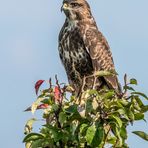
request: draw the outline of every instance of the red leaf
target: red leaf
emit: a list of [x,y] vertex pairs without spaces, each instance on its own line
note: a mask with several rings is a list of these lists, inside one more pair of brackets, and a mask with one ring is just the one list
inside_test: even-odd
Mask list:
[[40,87],[45,80],[38,80],[35,85],[36,96],[38,93],[38,91]]
[[[49,105],[47,104],[41,104],[37,107],[37,111],[39,109],[44,109],[48,108]],[[25,113],[27,111],[31,111],[31,107],[28,107],[25,111],[24,109]]]
[[54,91],[54,96],[56,101],[61,102],[61,91],[59,87],[57,86],[55,86]]
[[38,106],[37,109],[44,109],[48,108],[49,105],[47,104],[42,104]]

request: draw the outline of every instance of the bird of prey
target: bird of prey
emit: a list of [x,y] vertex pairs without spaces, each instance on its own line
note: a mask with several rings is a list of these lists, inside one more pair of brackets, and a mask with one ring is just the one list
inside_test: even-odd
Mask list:
[[88,89],[94,88],[98,90],[105,86],[110,89],[112,89],[119,93],[120,91],[120,86],[116,75],[110,75],[99,77],[91,76],[97,71],[115,71],[114,64],[110,48],[105,38],[99,30],[93,17],[88,2],[85,0],[64,0],[61,9],[66,14],[66,19],[64,24],[60,32],[59,37],[59,48],[58,46],[60,58],[65,68],[70,85],[72,85],[78,94],[81,89],[84,82],[85,77],[85,86],[83,86],[85,90]]

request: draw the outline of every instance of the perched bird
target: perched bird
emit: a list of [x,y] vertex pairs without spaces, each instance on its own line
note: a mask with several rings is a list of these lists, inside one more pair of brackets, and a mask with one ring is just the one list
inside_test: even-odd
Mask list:
[[60,32],[59,37],[59,54],[66,71],[70,85],[72,85],[78,94],[81,90],[82,86],[84,87],[84,90],[94,88],[98,90],[105,86],[110,89],[114,89],[118,94],[120,91],[120,86],[116,75],[112,75],[99,77],[91,76],[97,71],[115,71],[114,64],[110,48],[106,40],[100,31],[99,31],[91,12],[90,7],[86,0],[64,0],[61,9],[66,14],[66,19],[64,24]]

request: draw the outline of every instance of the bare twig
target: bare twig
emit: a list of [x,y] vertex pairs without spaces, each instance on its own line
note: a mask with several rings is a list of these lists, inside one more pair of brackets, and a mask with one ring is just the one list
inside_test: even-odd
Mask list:
[[49,82],[49,87],[51,90],[52,86],[52,81],[50,77]]

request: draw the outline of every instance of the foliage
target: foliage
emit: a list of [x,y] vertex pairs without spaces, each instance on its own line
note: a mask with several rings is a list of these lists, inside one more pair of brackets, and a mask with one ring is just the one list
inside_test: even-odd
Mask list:
[[[126,144],[127,134],[127,126],[134,123],[134,121],[141,120],[145,121],[144,117],[144,113],[148,111],[148,105],[144,105],[142,101],[144,99],[148,100],[148,97],[144,94],[140,92],[135,91],[132,86],[137,84],[136,79],[131,79],[129,83],[127,81],[126,75],[124,78],[125,84],[123,88],[123,94],[119,96],[112,90],[105,90],[105,89],[98,91],[94,90],[90,90],[82,91],[80,97],[73,95],[73,88],[64,85],[59,83],[56,76],[56,86],[52,85],[51,78],[48,83],[49,85],[48,89],[43,89],[37,99],[32,105],[32,106],[26,109],[26,111],[30,111],[33,113],[38,109],[43,110],[43,118],[45,123],[40,129],[39,133],[34,133],[32,127],[33,123],[39,121],[36,119],[30,119],[25,126],[25,137],[23,141],[26,145],[26,148],[68,148],[73,147],[80,148],[96,148],[94,147],[102,148],[108,145],[112,147],[125,148],[129,146]],[[146,140],[148,140],[148,135],[141,131],[134,131],[133,133],[137,135]],[[40,87],[44,80],[39,80],[35,85],[36,95]]]

